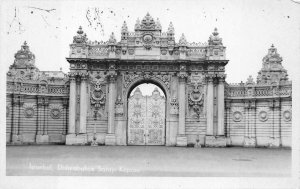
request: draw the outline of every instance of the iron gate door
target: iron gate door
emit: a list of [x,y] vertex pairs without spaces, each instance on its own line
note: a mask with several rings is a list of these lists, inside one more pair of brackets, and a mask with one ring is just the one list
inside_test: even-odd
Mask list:
[[128,102],[128,145],[165,145],[165,97],[160,95],[160,93],[156,88],[153,92],[151,96],[143,96],[138,87],[133,96],[129,97]]

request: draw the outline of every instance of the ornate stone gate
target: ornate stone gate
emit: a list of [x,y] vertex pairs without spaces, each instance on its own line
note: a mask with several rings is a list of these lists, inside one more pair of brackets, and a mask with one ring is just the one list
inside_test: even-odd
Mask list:
[[129,97],[128,104],[128,130],[127,128],[128,136],[128,145],[165,145],[165,104],[166,100],[164,96],[161,95],[156,87],[151,96],[143,96],[139,88],[137,87],[133,95]]
[[[125,22],[121,31],[121,39],[118,43],[113,34],[107,42],[90,41],[80,27],[70,47],[70,55],[67,59],[70,64],[70,71],[68,75],[60,71],[40,71],[35,64],[35,55],[30,51],[26,41],[15,54],[15,59],[7,71],[6,94],[6,142],[10,144],[83,144],[128,145],[128,122],[130,118],[128,103],[129,94],[137,86],[142,83],[152,83],[161,88],[165,96],[165,115],[164,140],[155,140],[168,146],[183,146],[195,144],[199,138],[201,145],[212,146],[291,147],[292,125],[292,82],[282,64],[283,60],[273,44],[262,59],[262,68],[258,73],[256,82],[251,76],[245,83],[230,84],[225,82],[225,67],[228,61],[225,56],[225,48],[216,29],[209,38],[208,43],[188,43],[183,34],[177,43],[174,39],[174,28],[171,22],[166,32],[162,32],[162,28],[158,20],[154,21],[148,13],[142,21],[137,20],[135,25],[134,32],[129,32]],[[143,134],[149,133],[146,127]]]
[[155,21],[148,13],[141,21],[137,20],[134,32],[129,32],[125,21],[121,30],[121,41],[117,42],[113,32],[108,42],[88,41],[87,36],[80,27],[70,47],[70,57],[66,59],[70,64],[70,71],[69,75],[70,81],[69,124],[66,144],[87,143],[93,135],[99,140],[107,145],[127,145],[131,135],[126,133],[128,120],[130,102],[128,102],[129,92],[140,83],[149,82],[156,84],[161,87],[166,96],[166,139],[160,144],[183,146],[187,146],[188,140],[203,139],[206,145],[226,145],[224,134],[224,92],[225,66],[228,61],[225,56],[225,48],[216,28],[207,43],[188,43],[183,33],[178,43],[175,41],[173,24],[171,22],[166,32],[162,32],[162,28],[158,19]]

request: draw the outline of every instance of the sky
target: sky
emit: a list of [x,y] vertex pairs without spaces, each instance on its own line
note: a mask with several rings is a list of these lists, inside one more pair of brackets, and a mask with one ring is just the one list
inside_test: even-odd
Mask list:
[[[262,65],[262,59],[267,53],[268,49],[273,43],[283,58],[283,65],[287,70],[291,79],[299,76],[300,44],[300,4],[289,0],[199,0],[183,1],[133,0],[123,1],[117,0],[103,1],[11,1],[1,1],[0,25],[1,71],[6,73],[14,60],[14,54],[18,51],[25,40],[36,57],[36,66],[43,71],[56,71],[60,69],[67,73],[69,69],[69,65],[65,58],[69,56],[69,46],[80,25],[90,40],[107,41],[112,31],[119,42],[120,32],[123,21],[127,22],[129,31],[134,31],[134,25],[137,18],[142,19],[148,11],[153,18],[159,18],[162,26],[162,30],[166,31],[171,20],[175,29],[175,40],[178,41],[183,32],[189,42],[206,42],[216,26],[227,49],[226,54],[229,62],[226,67],[227,83],[238,83],[247,79],[250,74],[255,78]],[[95,17],[95,9],[99,14]],[[88,18],[92,21],[89,24]]]

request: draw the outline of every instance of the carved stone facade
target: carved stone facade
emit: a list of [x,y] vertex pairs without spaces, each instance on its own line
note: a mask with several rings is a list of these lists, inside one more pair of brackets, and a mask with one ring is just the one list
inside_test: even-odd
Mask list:
[[[133,32],[129,32],[125,21],[121,29],[121,40],[117,41],[113,32],[107,42],[89,41],[81,26],[70,45],[70,55],[67,59],[70,65],[70,72],[66,74],[59,72],[46,72],[40,71],[34,66],[35,56],[30,52],[26,42],[15,56],[15,60],[7,75],[7,143],[63,143],[69,145],[99,144],[112,145],[130,145],[133,140],[129,140],[131,130],[134,126],[130,127],[131,114],[135,115],[131,108],[132,102],[130,94],[135,87],[143,83],[152,83],[161,88],[164,94],[162,109],[150,113],[158,117],[163,117],[160,121],[162,130],[159,130],[158,140],[148,139],[147,133],[154,133],[155,122],[154,117],[148,128],[153,128],[151,132],[146,129],[142,145],[159,144],[169,146],[186,146],[200,140],[201,144],[209,147],[238,146],[291,146],[291,135],[292,105],[291,92],[292,86],[287,77],[287,73],[281,65],[282,59],[278,54],[276,48],[272,46],[263,61],[263,67],[258,76],[256,84],[251,76],[246,83],[236,84],[229,84],[225,82],[226,50],[216,28],[209,38],[208,43],[189,43],[182,33],[178,43],[175,40],[175,30],[171,21],[166,33],[162,31],[162,26],[157,18],[156,22],[148,13],[141,21],[137,20]],[[146,103],[145,108],[155,105]]]

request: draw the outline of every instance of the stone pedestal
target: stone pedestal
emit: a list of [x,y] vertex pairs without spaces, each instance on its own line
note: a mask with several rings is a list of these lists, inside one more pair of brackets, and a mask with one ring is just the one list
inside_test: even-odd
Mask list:
[[49,143],[49,135],[37,135],[36,138],[36,143],[39,144],[45,144]]
[[223,136],[206,136],[205,141],[205,146],[208,147],[226,147],[226,138]]
[[76,135],[74,134],[68,134],[66,137],[66,145],[85,145],[87,142],[87,135],[85,134]]
[[105,137],[105,145],[113,146],[116,145],[116,138],[115,134],[107,134]]
[[272,148],[276,148],[280,147],[280,139],[278,138],[270,138],[270,140],[269,147]]
[[244,147],[255,147],[256,145],[256,139],[255,138],[245,137],[244,140]]
[[176,138],[176,146],[185,147],[187,146],[187,137],[182,135],[178,135]]
[[22,144],[22,136],[20,135],[14,135],[16,134],[12,135],[12,144]]
[[230,137],[227,137],[226,140],[226,146],[231,146],[232,145],[232,141]]

